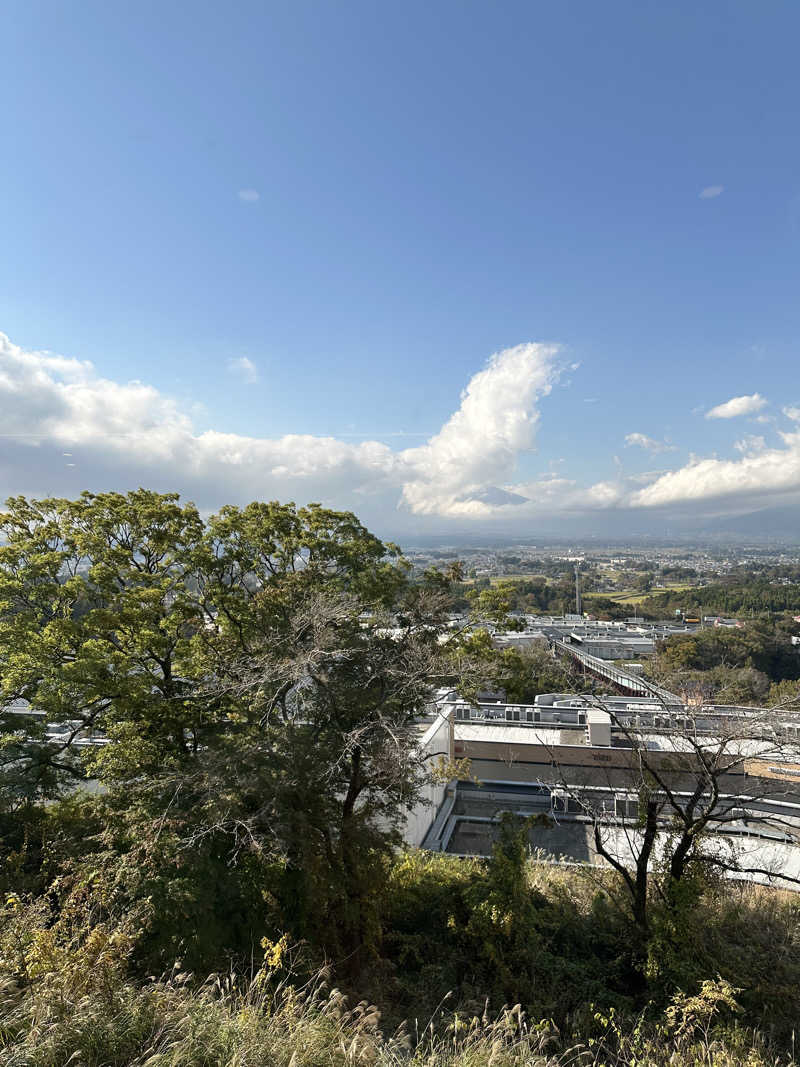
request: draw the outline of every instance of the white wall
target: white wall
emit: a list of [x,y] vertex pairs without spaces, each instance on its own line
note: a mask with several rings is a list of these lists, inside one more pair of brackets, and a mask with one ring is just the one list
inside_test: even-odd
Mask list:
[[[420,846],[444,799],[447,782],[429,782],[423,790],[420,802],[408,813],[404,836],[406,843],[414,848]],[[421,738],[420,749],[430,756],[427,764],[434,766],[440,756],[447,760],[452,758],[453,751],[451,711],[447,711],[447,716],[440,714]]]

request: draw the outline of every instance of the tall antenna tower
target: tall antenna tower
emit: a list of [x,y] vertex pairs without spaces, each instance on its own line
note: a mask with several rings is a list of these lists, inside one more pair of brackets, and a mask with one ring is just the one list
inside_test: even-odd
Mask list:
[[575,574],[575,590],[576,612],[577,615],[582,615],[582,607],[580,583],[580,563],[576,563],[574,568]]

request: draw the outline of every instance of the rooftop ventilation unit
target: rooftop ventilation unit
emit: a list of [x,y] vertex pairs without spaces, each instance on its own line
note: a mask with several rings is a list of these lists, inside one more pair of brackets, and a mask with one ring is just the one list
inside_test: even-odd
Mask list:
[[611,747],[611,719],[609,713],[598,709],[589,709],[586,713],[586,738],[589,745],[595,747]]

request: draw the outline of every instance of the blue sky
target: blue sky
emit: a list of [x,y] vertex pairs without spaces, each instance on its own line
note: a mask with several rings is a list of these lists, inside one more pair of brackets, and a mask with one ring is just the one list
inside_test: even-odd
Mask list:
[[[800,248],[800,140],[796,136],[800,82],[796,56],[800,11],[795,4],[405,2],[65,4],[27,0],[6,7],[2,116],[0,328],[7,337],[0,491],[40,493],[145,483],[181,489],[211,508],[223,495],[315,498],[357,509],[382,532],[534,528],[562,513],[591,528],[598,510],[658,531],[680,517],[697,520],[797,505],[800,488],[800,426],[782,411],[800,405],[798,263]],[[396,456],[429,443],[459,408],[461,392],[494,354],[529,342],[545,345],[497,368],[499,390],[485,389],[464,422],[474,448],[480,446],[485,402],[489,454],[504,424],[505,373],[519,374],[529,431],[511,430],[491,463],[460,454],[460,422],[432,453]],[[388,446],[376,459],[311,441],[241,455],[247,441],[277,441],[296,434]],[[194,442],[204,434],[224,434],[231,477],[210,468],[208,436],[199,459]],[[734,418],[705,418],[714,405],[758,394],[766,403]],[[42,361],[44,351],[93,365],[80,370]],[[633,432],[670,447],[625,443]],[[127,419],[137,445],[118,445]],[[133,378],[150,392],[125,390]],[[540,495],[543,478],[559,485]]]

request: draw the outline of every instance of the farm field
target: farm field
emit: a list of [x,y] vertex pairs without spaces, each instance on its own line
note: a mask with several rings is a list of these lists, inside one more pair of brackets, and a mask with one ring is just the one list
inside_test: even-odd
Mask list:
[[[698,588],[697,584],[692,582],[678,582],[652,588],[647,592],[630,588],[613,591],[583,591],[582,595],[584,603],[597,598],[602,598],[633,607],[650,597],[665,593],[679,593]],[[535,580],[551,586],[558,580],[538,572],[521,572],[513,574],[483,576],[479,579],[466,578],[463,583],[466,587],[487,579],[492,587],[502,583],[512,583]],[[609,571],[604,573],[604,578],[613,580],[619,579],[619,572]]]
[[541,579],[548,583],[552,584],[553,579],[546,576],[538,572],[522,572],[520,573],[486,576],[481,576],[481,578],[465,578],[463,584],[466,585],[473,585],[484,577],[488,577],[489,583],[493,586],[500,583],[511,582],[526,581],[534,579]]
[[653,596],[665,593],[678,593],[688,591],[698,587],[691,583],[676,583],[660,587],[654,587],[646,592],[634,590],[623,590],[615,592],[587,592],[583,594],[583,601],[595,598],[605,598],[621,604],[628,604],[635,605]]

